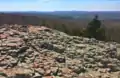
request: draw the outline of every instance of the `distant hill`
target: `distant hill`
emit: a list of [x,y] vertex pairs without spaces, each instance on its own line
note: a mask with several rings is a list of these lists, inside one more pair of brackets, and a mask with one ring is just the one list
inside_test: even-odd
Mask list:
[[93,18],[94,15],[97,14],[99,15],[100,19],[105,20],[119,19],[120,19],[120,11],[95,11],[91,12],[83,11],[57,11],[49,13],[53,15],[63,16],[67,16],[68,18],[68,16],[72,17],[76,19],[89,19]]
[[25,25],[27,24],[40,25],[44,22],[45,23],[51,27],[52,26],[58,25],[60,26],[62,24],[66,24],[64,25],[71,27],[69,26],[73,27],[71,26],[78,27],[83,27],[87,26],[88,22],[90,22],[90,20],[92,20],[95,14],[98,14],[99,15],[99,19],[101,19],[102,23],[106,26],[112,27],[110,26],[115,26],[115,27],[120,25],[120,11],[101,11],[99,12],[95,11],[97,12],[93,11],[95,12],[79,11],[62,11],[46,12],[39,12],[33,11],[17,12],[11,12],[7,11],[9,12],[0,12],[0,24],[21,24]]
[[3,24],[20,24],[24,25],[28,24],[39,25],[43,23],[44,20],[46,24],[50,26],[53,26],[54,24],[57,25],[61,24],[65,24],[69,26],[71,25],[78,26],[84,26],[86,25],[81,25],[80,24],[78,21],[81,21],[82,23],[81,24],[83,23],[84,22],[84,24],[86,23],[85,22],[88,20],[79,19],[81,20],[75,19],[71,18],[73,17],[67,17],[66,19],[66,16],[59,16],[51,14],[40,12],[41,13],[37,12],[3,12],[5,13],[1,12],[0,15],[0,22],[1,26]]
[[27,11],[25,12],[3,12],[5,13],[14,14],[12,13],[18,14],[36,16],[42,16],[40,15],[45,16],[54,17],[58,18],[67,19],[86,19],[84,20],[88,19],[92,19],[95,14],[98,14],[100,17],[100,19],[105,20],[116,20],[120,19],[120,11],[90,11],[92,12],[86,11],[60,11],[46,12],[32,11]]
[[[5,14],[7,13],[3,14],[4,13],[0,14],[0,22],[1,26],[3,24],[35,24],[33,25],[38,24],[39,20],[39,18],[34,16],[28,16],[20,14]],[[36,21],[33,21],[34,20]]]

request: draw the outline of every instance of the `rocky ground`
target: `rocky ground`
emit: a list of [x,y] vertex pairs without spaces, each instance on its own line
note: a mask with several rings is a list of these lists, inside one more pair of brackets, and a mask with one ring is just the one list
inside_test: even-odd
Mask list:
[[[99,41],[92,38],[92,39],[74,36],[70,36],[62,32],[55,30],[43,27],[39,27],[35,28],[34,26],[34,31],[28,30],[26,29],[29,29],[25,26],[17,25],[4,25],[6,26],[1,26],[0,31],[0,78],[120,78],[120,45],[117,43],[113,42],[109,42]],[[36,30],[38,32],[33,32]]]

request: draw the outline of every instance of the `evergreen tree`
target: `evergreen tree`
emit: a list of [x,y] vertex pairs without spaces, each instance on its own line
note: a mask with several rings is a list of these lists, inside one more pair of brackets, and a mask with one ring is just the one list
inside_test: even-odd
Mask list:
[[68,33],[68,30],[65,24],[62,24],[63,32]]
[[53,29],[57,30],[57,24],[54,24],[53,27]]
[[42,26],[46,26],[46,21],[44,20],[42,20],[41,23]]
[[102,21],[98,20],[98,15],[95,15],[94,19],[88,24],[87,31],[87,36],[91,38],[95,38],[99,40],[103,40],[105,36],[104,33],[105,32],[103,28],[101,28],[101,22]]

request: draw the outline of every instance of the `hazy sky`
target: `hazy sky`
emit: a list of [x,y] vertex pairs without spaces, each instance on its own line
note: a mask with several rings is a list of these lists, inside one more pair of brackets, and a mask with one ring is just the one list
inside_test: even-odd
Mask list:
[[69,11],[73,10],[82,11],[120,11],[120,0],[0,0],[0,11]]

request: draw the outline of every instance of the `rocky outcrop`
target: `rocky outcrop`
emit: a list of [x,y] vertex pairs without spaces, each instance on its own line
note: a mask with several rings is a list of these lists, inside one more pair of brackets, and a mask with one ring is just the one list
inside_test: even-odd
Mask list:
[[36,33],[28,32],[27,27],[26,27],[19,25],[12,25],[10,26],[1,28],[0,31],[0,77],[3,78],[7,78],[5,77],[12,78],[58,78],[108,78],[119,78],[120,74],[120,61],[119,52],[120,54],[119,48],[120,48],[118,43],[113,42],[109,42],[99,41],[92,38],[91,39],[87,38],[80,37],[74,36],[70,36],[62,32],[56,31],[58,30],[53,30],[48,28],[42,27],[36,27],[36,29],[38,28],[39,34],[38,32]]

